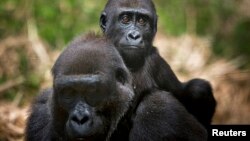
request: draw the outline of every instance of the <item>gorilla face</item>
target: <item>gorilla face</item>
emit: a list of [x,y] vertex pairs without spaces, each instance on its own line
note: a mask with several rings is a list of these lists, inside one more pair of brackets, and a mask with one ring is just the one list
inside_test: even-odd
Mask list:
[[[107,122],[103,118],[103,114],[99,114],[104,110],[108,110],[109,107],[106,104],[107,101],[114,101],[114,97],[117,95],[112,88],[116,85],[112,84],[115,81],[106,81],[102,79],[105,77],[99,74],[92,75],[84,75],[70,76],[72,75],[58,77],[55,81],[55,97],[61,110],[65,111],[68,117],[65,122],[66,129],[66,133],[70,138],[75,139],[93,139],[97,137],[100,138],[105,138],[105,133],[109,127]],[[102,109],[105,107],[106,109]]]
[[57,60],[52,70],[53,76],[53,87],[50,91],[46,91],[39,95],[32,108],[32,111],[28,121],[26,132],[26,139],[31,141],[48,140],[54,140],[69,141],[82,140],[91,141],[108,140],[109,138],[116,128],[118,123],[129,107],[134,95],[132,87],[132,78],[121,57],[112,44],[104,38],[100,38],[92,35],[89,35],[83,38],[81,37],[73,41],[62,53]]
[[111,132],[115,127],[120,118],[126,111],[133,96],[133,91],[131,85],[131,78],[129,73],[117,51],[115,49],[112,44],[108,44],[106,40],[95,39],[94,41],[76,43],[80,41],[73,42],[62,54],[57,61],[53,69],[54,79],[54,93],[55,111],[59,111],[55,117],[63,115],[66,117],[62,122],[66,128],[65,131],[67,135],[70,139],[95,140],[104,140]]
[[148,51],[148,49],[152,46],[152,42],[156,32],[157,24],[157,18],[155,10],[153,5],[151,1],[137,1],[129,2],[128,0],[122,1],[114,1],[110,0],[106,6],[100,18],[100,25],[103,30],[105,35],[113,42],[115,46],[121,54],[125,61],[126,65],[130,65],[133,62],[144,62],[145,56]]

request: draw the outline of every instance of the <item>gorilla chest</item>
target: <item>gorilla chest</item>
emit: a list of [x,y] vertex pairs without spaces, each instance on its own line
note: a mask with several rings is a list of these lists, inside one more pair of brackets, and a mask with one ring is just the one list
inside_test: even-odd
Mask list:
[[152,89],[156,87],[157,87],[157,85],[155,81],[154,80],[154,79],[150,73],[150,71],[146,69],[142,69],[144,70],[134,73],[133,74],[133,86],[136,96],[137,96],[144,92]]

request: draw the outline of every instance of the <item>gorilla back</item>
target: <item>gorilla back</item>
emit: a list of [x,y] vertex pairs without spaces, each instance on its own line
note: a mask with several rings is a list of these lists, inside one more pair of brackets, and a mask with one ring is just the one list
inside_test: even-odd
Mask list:
[[32,106],[30,115],[27,122],[26,133],[26,141],[47,141],[58,140],[62,141],[81,140],[86,140],[91,141],[98,140],[108,140],[111,135],[116,128],[118,122],[127,110],[134,95],[131,85],[131,77],[121,58],[115,48],[106,39],[97,37],[92,35],[78,38],[69,45],[58,58],[53,68],[53,87],[44,91],[37,97]]

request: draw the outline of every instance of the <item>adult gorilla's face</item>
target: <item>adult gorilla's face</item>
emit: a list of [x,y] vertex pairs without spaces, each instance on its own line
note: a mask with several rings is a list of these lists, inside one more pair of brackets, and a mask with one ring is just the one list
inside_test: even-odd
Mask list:
[[106,88],[113,84],[105,80],[106,84],[101,83],[103,80],[103,76],[98,74],[92,75],[61,75],[57,77],[54,81],[55,103],[61,108],[57,108],[63,111],[67,115],[64,123],[67,136],[71,139],[92,140],[96,140],[101,138],[105,138],[105,130],[108,126],[106,122],[102,119],[102,115],[96,113],[103,108],[105,104],[104,104],[106,100],[110,100],[111,94],[111,89]]
[[106,39],[88,36],[83,39],[80,38],[73,41],[58,58],[53,68],[53,74],[54,78],[53,85],[54,92],[53,99],[53,122],[57,133],[63,134],[71,140],[78,140],[95,141],[108,139],[109,137],[116,128],[116,126],[120,119],[126,112],[133,97],[133,90],[131,85],[132,79],[121,57],[115,48]]

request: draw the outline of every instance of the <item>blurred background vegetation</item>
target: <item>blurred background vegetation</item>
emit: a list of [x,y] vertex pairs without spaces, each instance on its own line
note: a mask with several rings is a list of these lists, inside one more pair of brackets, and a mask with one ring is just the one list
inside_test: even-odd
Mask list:
[[[200,36],[208,36],[212,39],[214,51],[217,54],[227,57],[234,57],[239,55],[249,57],[250,51],[250,33],[250,13],[248,0],[155,0],[156,5],[159,17],[159,30],[167,34],[178,36],[184,33],[189,33],[196,34]],[[49,45],[49,48],[54,49],[61,48],[76,35],[90,30],[99,31],[99,16],[107,0],[75,0],[71,1],[63,0],[56,0],[52,1],[42,0],[1,0],[0,5],[0,15],[1,19],[0,24],[0,38],[4,38],[15,35],[15,36],[27,34],[27,29],[30,22],[36,26],[40,37]]]
[[[215,123],[250,123],[249,117],[250,89],[250,79],[249,74],[250,62],[250,0],[154,0],[159,18],[158,32],[155,43],[159,48],[161,54],[170,64],[179,76],[185,80],[195,77],[203,77],[211,81],[215,90],[215,95],[218,101],[229,101],[221,104],[223,110],[219,111],[215,119]],[[77,35],[91,31],[101,33],[99,26],[99,16],[107,0],[0,0],[0,102],[4,105],[9,102],[16,107],[22,107],[30,103],[30,100],[43,88],[51,87],[51,82],[50,69],[55,59],[68,42]],[[228,118],[234,114],[238,114],[238,107],[232,112],[233,107],[227,108],[235,97],[235,93],[243,93],[240,100],[234,103],[239,104],[243,101],[247,103],[244,110],[240,112],[246,113],[244,119],[240,118]],[[10,132],[18,132],[22,137],[22,122],[12,121],[13,124],[20,125],[20,130],[15,129],[15,131],[10,130]],[[0,133],[6,131],[6,127],[0,128]],[[193,56],[187,56],[183,58],[187,53],[194,54]],[[222,93],[233,93],[221,97]],[[3,114],[11,114],[3,110]],[[21,109],[21,117],[24,115]],[[237,95],[236,99],[241,96]],[[1,115],[0,116],[0,125],[1,123]],[[188,63],[188,58],[191,63]]]

